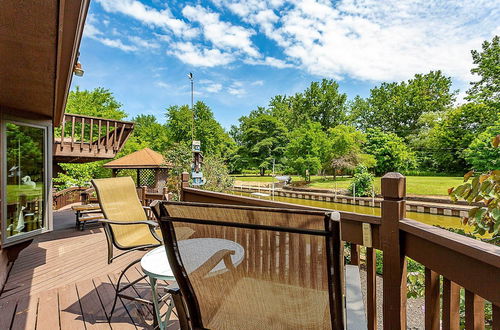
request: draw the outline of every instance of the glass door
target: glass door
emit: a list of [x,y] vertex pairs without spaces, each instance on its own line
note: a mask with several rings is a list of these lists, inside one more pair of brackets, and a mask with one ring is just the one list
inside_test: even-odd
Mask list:
[[48,174],[47,141],[48,137],[47,127],[15,121],[4,121],[2,133],[3,146],[2,151],[3,172],[2,183],[3,216],[2,223],[2,241],[6,243],[19,240],[23,238],[40,232],[47,227],[47,220],[48,191]]

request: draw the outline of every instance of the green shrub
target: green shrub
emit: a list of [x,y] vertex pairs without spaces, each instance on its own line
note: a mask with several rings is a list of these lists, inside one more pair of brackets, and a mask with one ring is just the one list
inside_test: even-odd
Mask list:
[[362,166],[358,166],[356,169],[353,181],[351,183],[348,189],[350,194],[357,197],[364,196],[371,196],[373,190],[373,186],[374,178],[373,174],[369,173],[366,167]]

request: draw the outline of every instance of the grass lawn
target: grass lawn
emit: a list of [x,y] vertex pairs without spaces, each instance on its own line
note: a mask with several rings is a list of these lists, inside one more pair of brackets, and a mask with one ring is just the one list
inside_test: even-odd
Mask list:
[[[463,177],[444,177],[422,176],[407,176],[407,194],[418,195],[435,195],[446,196],[448,188],[457,186],[463,182]],[[332,189],[336,187],[339,189],[347,189],[352,179],[348,177],[337,177],[337,181],[333,181],[333,177],[311,176],[311,182],[308,186],[313,188]],[[235,177],[235,180],[249,182],[272,182],[273,178],[269,176],[260,177],[258,176],[246,177]],[[380,193],[380,176],[375,179],[375,189],[377,193]],[[292,181],[299,181],[303,180],[300,176],[292,176]]]

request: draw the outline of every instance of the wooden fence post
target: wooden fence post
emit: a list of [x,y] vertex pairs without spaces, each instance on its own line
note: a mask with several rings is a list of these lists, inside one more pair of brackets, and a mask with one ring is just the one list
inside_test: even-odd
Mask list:
[[181,196],[180,196],[182,201],[184,201],[185,200],[184,195],[184,188],[190,187],[189,186],[189,173],[187,172],[183,172],[181,175]]
[[146,186],[142,186],[140,187],[141,195],[141,199],[143,206],[148,206],[148,204],[146,198],[147,187]]
[[381,204],[382,218],[380,229],[380,237],[383,254],[383,328],[394,330],[406,329],[406,261],[400,238],[399,221],[405,217],[405,203],[404,198],[406,194],[406,180],[404,176],[399,173],[389,172],[382,177],[381,182],[381,188],[383,199]]

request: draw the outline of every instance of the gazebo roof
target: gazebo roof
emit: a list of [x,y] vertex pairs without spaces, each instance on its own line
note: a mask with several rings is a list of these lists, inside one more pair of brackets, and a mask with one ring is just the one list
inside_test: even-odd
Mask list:
[[114,169],[153,169],[172,168],[172,165],[166,162],[163,156],[159,153],[154,151],[149,148],[144,148],[144,149],[134,152],[130,154],[114,160],[104,165],[104,167]]

